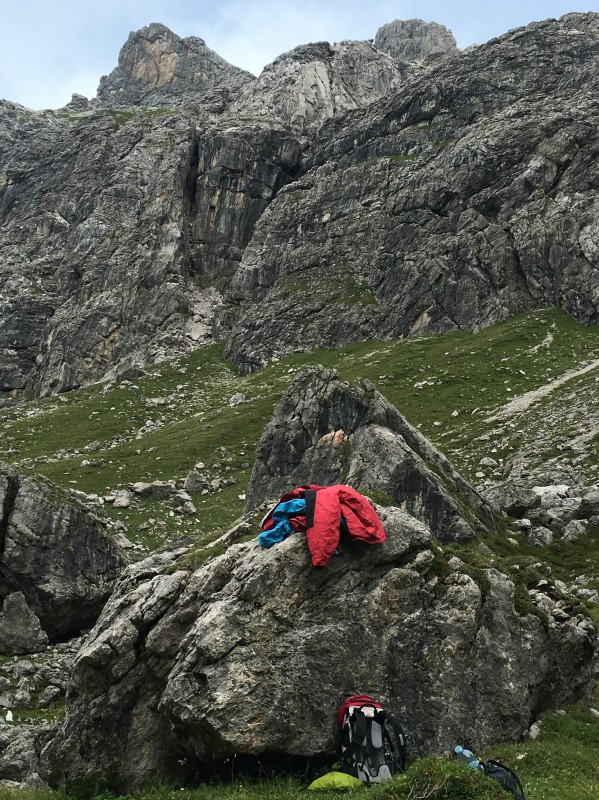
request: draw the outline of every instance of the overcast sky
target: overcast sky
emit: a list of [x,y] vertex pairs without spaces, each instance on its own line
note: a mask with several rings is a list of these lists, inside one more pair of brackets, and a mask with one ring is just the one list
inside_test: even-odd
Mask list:
[[488,4],[475,0],[244,0],[0,0],[0,20],[3,37],[0,52],[0,97],[33,108],[58,108],[68,103],[73,92],[94,97],[100,78],[117,66],[118,54],[129,33],[153,22],[161,22],[181,37],[198,36],[210,47],[233,64],[257,74],[278,55],[300,44],[317,41],[335,42],[345,39],[373,39],[379,26],[397,19],[418,18],[443,24],[453,32],[459,47],[482,43],[515,27],[576,11],[599,11],[599,0],[507,0]]

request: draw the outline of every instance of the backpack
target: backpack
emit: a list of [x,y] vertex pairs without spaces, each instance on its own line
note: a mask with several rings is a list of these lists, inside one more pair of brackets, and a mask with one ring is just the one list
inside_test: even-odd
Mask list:
[[515,800],[525,800],[525,797],[522,785],[517,775],[510,769],[500,762],[492,759],[488,759],[480,762],[481,769],[490,777],[496,780],[509,792],[514,796]]
[[406,749],[405,736],[399,722],[377,702],[367,695],[354,695],[345,700],[337,711],[338,735],[337,753],[340,770],[349,774],[367,784],[378,783],[391,778],[396,771],[404,771],[406,764]]

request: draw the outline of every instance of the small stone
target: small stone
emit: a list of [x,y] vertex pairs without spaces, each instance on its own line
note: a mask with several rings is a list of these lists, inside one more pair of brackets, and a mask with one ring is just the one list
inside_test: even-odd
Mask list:
[[479,464],[481,466],[490,467],[494,467],[498,466],[498,462],[493,458],[488,456],[480,459]]
[[129,491],[125,490],[121,490],[116,492],[115,498],[113,504],[113,508],[126,508],[130,507],[131,503],[131,495]]
[[530,728],[528,732],[528,738],[532,740],[537,739],[541,732],[540,722],[535,722]]
[[124,549],[133,549],[134,545],[121,531],[117,531],[116,535],[114,536],[114,540],[118,545]]
[[43,690],[38,699],[37,704],[37,708],[47,708],[55,703],[60,699],[62,694],[60,689],[55,686],[48,686]]

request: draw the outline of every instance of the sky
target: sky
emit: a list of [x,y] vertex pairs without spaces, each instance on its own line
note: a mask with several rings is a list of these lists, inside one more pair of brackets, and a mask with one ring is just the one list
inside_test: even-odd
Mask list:
[[599,11],[599,0],[505,0],[488,4],[476,0],[272,0],[0,0],[0,21],[3,42],[0,51],[0,97],[33,109],[60,108],[69,102],[73,92],[94,98],[100,77],[117,67],[119,52],[130,33],[154,22],[161,22],[181,37],[196,36],[231,63],[256,75],[279,55],[301,44],[318,41],[336,42],[346,39],[373,39],[379,27],[396,19],[417,18],[441,23],[452,31],[460,48],[483,43],[515,27],[572,12]]

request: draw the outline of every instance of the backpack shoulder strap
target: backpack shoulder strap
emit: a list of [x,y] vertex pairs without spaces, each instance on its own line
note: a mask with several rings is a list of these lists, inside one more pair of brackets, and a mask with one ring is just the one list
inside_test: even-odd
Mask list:
[[392,752],[397,753],[397,763],[402,772],[406,770],[407,754],[406,738],[403,730],[397,718],[386,710],[384,713],[393,734],[393,739],[385,727],[385,733],[391,747]]
[[509,768],[501,762],[492,759],[488,759],[480,762],[482,768],[485,773],[496,780],[514,796],[515,800],[526,800],[521,782],[517,775]]

